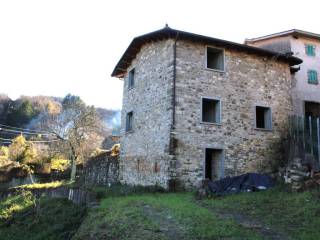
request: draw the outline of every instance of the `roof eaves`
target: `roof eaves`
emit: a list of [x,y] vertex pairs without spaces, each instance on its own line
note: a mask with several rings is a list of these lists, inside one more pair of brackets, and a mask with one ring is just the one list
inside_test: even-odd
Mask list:
[[320,41],[320,34],[310,32],[302,30],[297,29],[294,29],[290,30],[277,33],[267,35],[255,38],[253,38],[245,39],[245,43],[251,43],[268,39],[270,39],[278,37],[282,37],[290,35],[299,35],[311,38],[319,39]]
[[131,63],[132,59],[136,56],[137,52],[141,49],[141,46],[148,42],[163,39],[174,37],[179,33],[179,38],[181,38],[193,41],[203,42],[207,44],[214,44],[218,46],[222,46],[230,48],[235,50],[242,51],[246,51],[250,53],[268,56],[271,57],[276,57],[279,59],[287,62],[291,65],[296,65],[302,63],[301,59],[291,56],[268,50],[247,45],[224,40],[201,35],[183,31],[177,30],[167,27],[150,33],[148,33],[134,38],[112,72],[111,76],[116,77],[122,77],[125,73],[126,69]]
[[295,32],[296,30],[297,29],[292,29],[290,30],[284,31],[272,34],[265,35],[260,37],[252,38],[245,39],[245,43],[250,42],[254,42],[268,39],[277,37],[286,36],[291,34]]

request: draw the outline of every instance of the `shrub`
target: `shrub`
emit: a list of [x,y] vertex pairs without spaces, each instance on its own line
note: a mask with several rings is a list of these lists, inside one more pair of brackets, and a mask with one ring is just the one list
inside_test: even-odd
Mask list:
[[0,148],[0,166],[5,165],[6,163],[9,159],[8,160],[9,156],[9,151],[8,147],[2,146]]
[[5,146],[1,146],[0,149],[0,156],[3,157],[8,157],[9,155],[9,151],[8,147]]
[[13,139],[13,140],[9,147],[9,159],[13,161],[16,161],[22,163],[31,163],[35,161],[36,161],[37,156],[37,152],[35,148],[32,143],[26,141],[26,139],[21,135]]
[[120,151],[120,144],[115,144],[111,149],[111,156],[115,156],[119,155]]
[[68,169],[71,165],[71,164],[70,160],[64,159],[52,159],[51,162],[51,170],[60,171],[64,171]]

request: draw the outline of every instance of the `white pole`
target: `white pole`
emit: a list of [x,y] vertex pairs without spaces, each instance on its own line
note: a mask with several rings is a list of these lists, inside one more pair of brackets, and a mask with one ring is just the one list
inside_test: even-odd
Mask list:
[[320,120],[318,116],[317,121],[317,139],[318,153],[318,161],[320,165]]
[[311,151],[311,155],[313,155],[313,146],[312,131],[312,119],[310,115],[309,117],[309,129],[310,139]]

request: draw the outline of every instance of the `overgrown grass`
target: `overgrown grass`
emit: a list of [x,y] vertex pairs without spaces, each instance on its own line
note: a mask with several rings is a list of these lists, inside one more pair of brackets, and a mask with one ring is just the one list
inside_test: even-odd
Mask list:
[[135,186],[133,187],[129,185],[117,183],[115,183],[108,187],[106,186],[99,186],[87,187],[86,190],[95,193],[98,199],[102,199],[108,197],[128,196],[133,195],[138,195],[148,193],[157,193],[162,192],[162,193],[166,192],[166,190],[159,186]]
[[36,200],[29,191],[25,191],[20,194],[12,196],[0,202],[0,239],[21,240],[21,239],[36,240],[41,240],[46,239],[46,240],[69,239],[73,236],[81,222],[85,214],[85,206],[78,206],[67,200],[63,199],[55,199],[41,198]]
[[238,212],[259,220],[269,225],[274,228],[282,231],[290,235],[293,239],[314,240],[320,239],[320,197],[319,192],[290,193],[285,191],[281,186],[270,190],[252,193],[243,193],[203,201],[212,208],[232,212]]
[[37,201],[29,191],[23,190],[21,194],[12,196],[0,202],[0,239],[68,239],[72,236],[78,240],[83,239],[87,240],[96,239],[187,239],[264,239],[259,230],[252,230],[247,226],[238,224],[233,219],[218,217],[217,213],[222,212],[235,214],[240,213],[251,218],[264,223],[273,229],[291,237],[291,239],[316,240],[320,239],[320,192],[291,193],[285,191],[282,187],[260,192],[237,194],[198,201],[194,197],[194,193],[158,193],[164,189],[156,187],[138,187],[134,188],[127,186],[115,185],[108,188],[100,187],[89,189],[99,194],[102,199],[98,208],[91,209],[84,221],[85,207],[77,206],[66,200],[42,198]]
[[0,202],[0,224],[4,224],[2,223],[7,220],[12,218],[13,214],[20,212],[29,207],[33,206],[35,200],[31,192],[25,191],[21,191],[21,192],[16,194],[1,201]]
[[56,188],[70,184],[70,182],[68,181],[64,181],[65,180],[61,181],[56,181],[45,183],[38,183],[22,185],[14,188],[21,189],[29,190],[36,189],[43,189]]
[[76,239],[169,239],[168,234],[165,230],[161,230],[168,220],[173,228],[177,229],[176,234],[184,239],[261,239],[257,234],[250,230],[241,227],[231,220],[225,220],[219,219],[207,209],[196,204],[193,200],[193,195],[190,193],[163,194],[159,193],[134,195],[123,197],[109,197],[102,200],[100,208],[92,211],[81,226],[75,238]]

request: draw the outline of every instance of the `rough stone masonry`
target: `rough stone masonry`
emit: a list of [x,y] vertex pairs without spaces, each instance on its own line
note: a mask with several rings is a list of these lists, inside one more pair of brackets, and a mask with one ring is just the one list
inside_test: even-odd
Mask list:
[[[215,71],[206,68],[208,41],[189,38],[182,31],[180,36],[154,40],[155,36],[149,41],[139,42],[139,38],[134,40],[128,49],[136,52],[126,52],[133,55],[132,59],[126,60],[127,64],[122,72],[120,66],[122,59],[114,70],[122,73],[112,75],[122,77],[124,81],[121,139],[120,172],[121,181],[129,184],[140,185],[160,185],[168,189],[170,182],[184,188],[193,188],[198,181],[206,177],[206,171],[207,149],[219,150],[219,159],[214,159],[217,173],[216,178],[235,175],[253,171],[272,172],[272,164],[280,160],[281,156],[280,147],[281,138],[286,129],[287,118],[292,113],[290,65],[300,62],[295,57],[290,60],[254,49],[247,49],[239,44],[234,46],[228,42],[211,41],[209,46],[218,49],[223,49],[224,59],[224,71]],[[215,99],[219,101],[219,106],[220,119],[219,123],[206,123],[202,121],[202,104],[203,98]],[[269,107],[272,127],[268,129],[260,129],[256,127],[256,106]],[[129,112],[133,112],[133,120],[132,129],[126,132],[127,116]],[[129,72],[134,68],[134,86],[128,88]],[[139,48],[132,46],[135,41],[139,43]],[[173,127],[173,116],[175,119]]]

